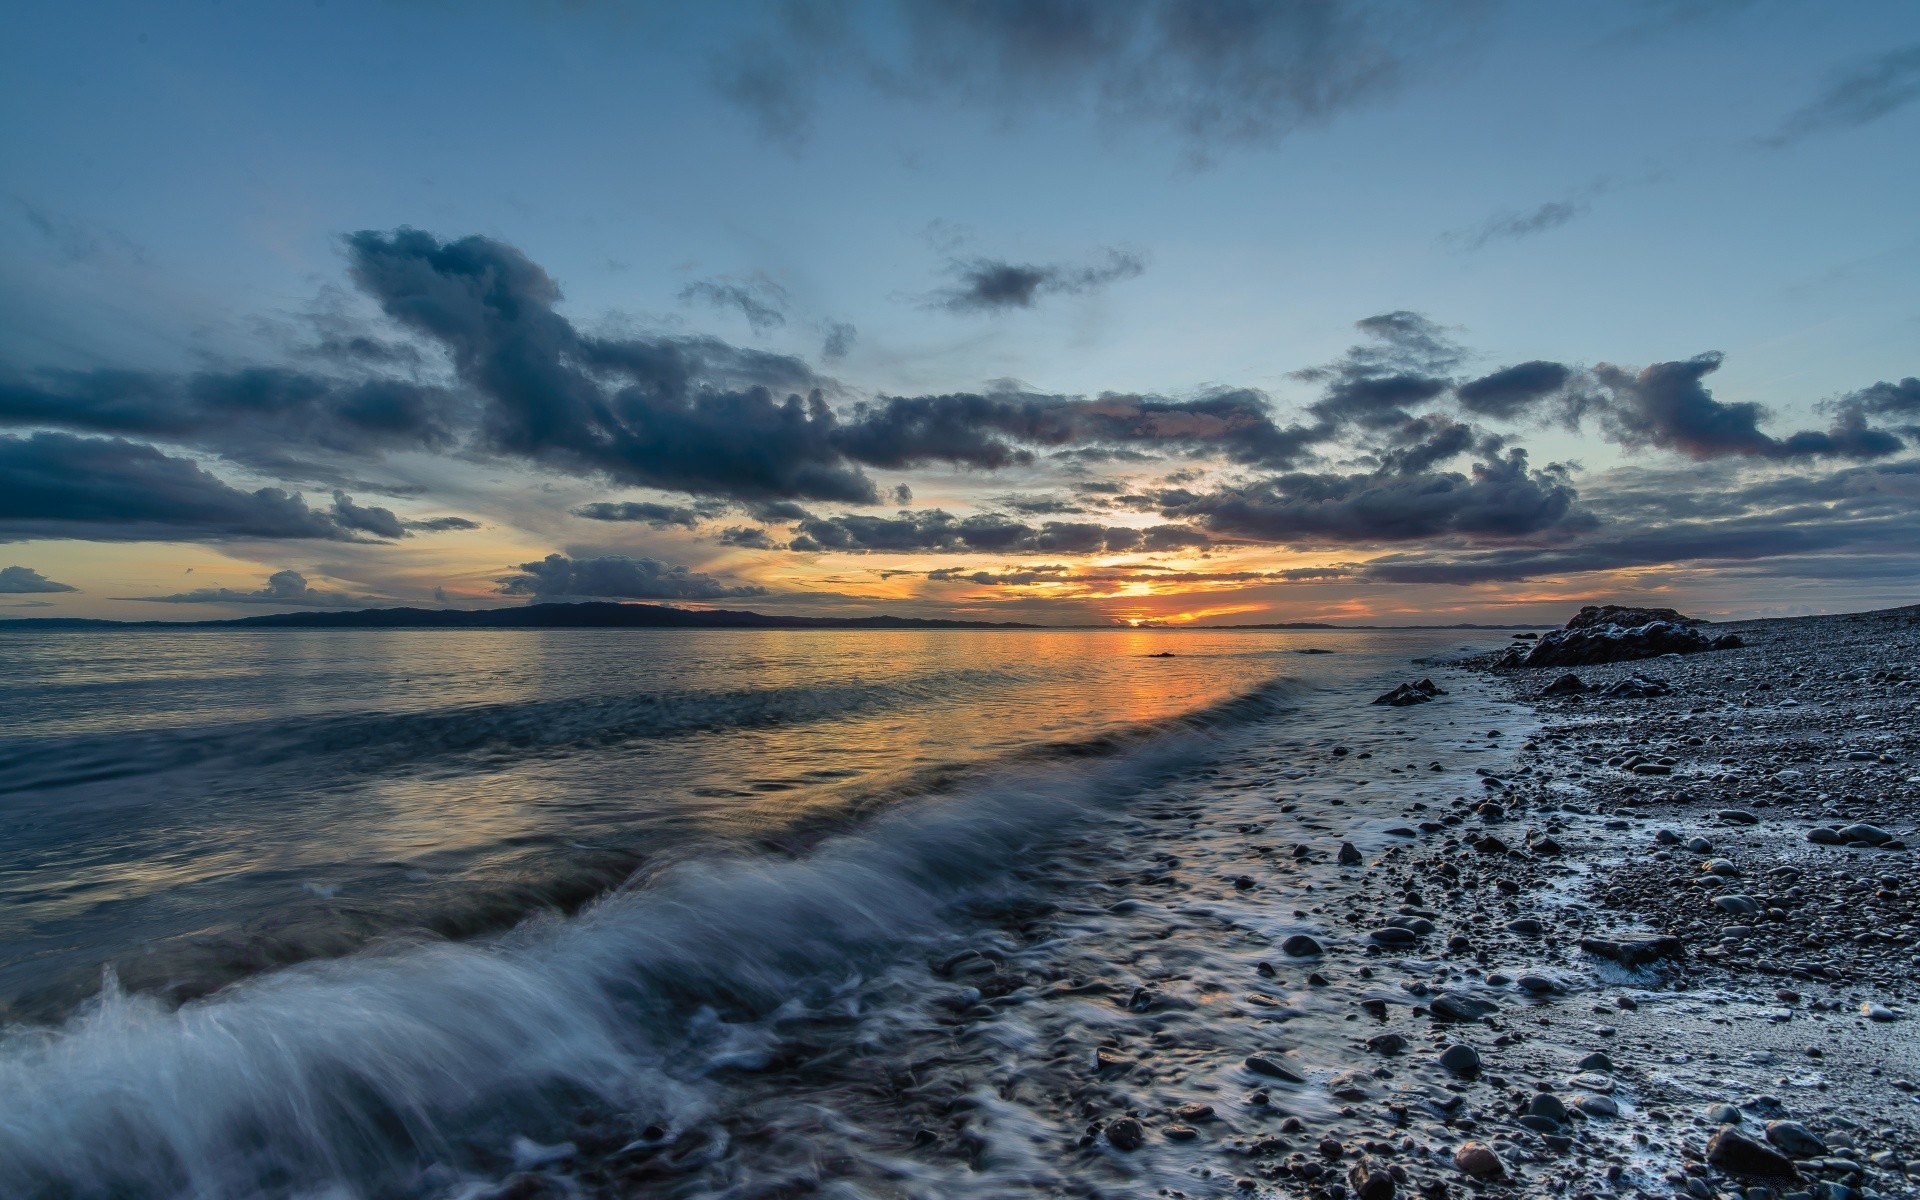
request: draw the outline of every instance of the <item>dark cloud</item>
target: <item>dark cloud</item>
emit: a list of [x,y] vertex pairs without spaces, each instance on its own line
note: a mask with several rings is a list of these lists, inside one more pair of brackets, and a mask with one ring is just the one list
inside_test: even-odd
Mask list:
[[1598,414],[1613,437],[1630,447],[1651,446],[1673,450],[1699,460],[1728,456],[1785,459],[1825,456],[1871,458],[1897,453],[1904,445],[1896,435],[1868,427],[1859,409],[1846,410],[1831,431],[1801,431],[1779,440],[1759,429],[1765,410],[1751,402],[1725,403],[1714,399],[1702,380],[1722,365],[1722,354],[1709,352],[1684,361],[1657,363],[1635,372],[1602,362],[1593,373],[1611,397]]
[[751,526],[733,526],[723,530],[718,539],[722,544],[747,549],[770,550],[781,548],[764,528]]
[[154,596],[122,597],[117,599],[164,603],[183,603],[254,604],[311,607],[359,608],[375,603],[374,598],[311,588],[299,572],[288,569],[271,574],[263,588],[253,591],[240,591],[224,587],[196,589],[188,592]]
[[718,308],[738,310],[754,332],[763,335],[786,323],[789,300],[786,290],[766,277],[757,274],[744,282],[725,279],[699,281],[686,285],[679,294],[682,302],[701,301]]
[[1354,324],[1369,340],[1351,347],[1343,357],[1330,365],[1297,371],[1294,377],[1323,385],[1323,397],[1308,407],[1317,424],[1294,429],[1293,436],[1303,445],[1330,440],[1349,427],[1378,430],[1401,425],[1414,418],[1410,407],[1432,401],[1446,393],[1453,383],[1448,373],[1467,355],[1442,327],[1420,314],[1401,310],[1365,318]]
[[603,339],[586,336],[553,309],[560,291],[546,273],[511,246],[479,236],[446,243],[417,230],[362,232],[347,239],[354,280],[396,321],[446,347],[461,380],[488,400],[482,433],[485,447],[576,472],[600,474],[619,482],[744,499],[802,498],[862,502],[878,499],[874,486],[834,445],[835,418],[818,391],[818,381],[801,361],[698,338]]
[[1371,559],[1362,576],[1382,582],[1475,584],[1661,565],[1826,557],[1836,570],[1857,554],[1907,552],[1920,514],[1920,461],[1902,460],[1817,475],[1777,476],[1714,491],[1703,505],[1693,493],[1699,481],[1691,474],[1648,472],[1620,490],[1593,494],[1587,504],[1608,519],[1560,544],[1465,551],[1417,551]]
[[60,593],[79,591],[76,587],[49,579],[33,568],[17,565],[0,568],[0,594]]
[[1474,464],[1470,473],[1289,474],[1203,495],[1172,490],[1163,496],[1165,516],[1193,519],[1217,536],[1287,544],[1368,543],[1416,540],[1454,535],[1501,538],[1534,534],[1565,524],[1586,523],[1575,507],[1576,495],[1564,466],[1529,469],[1525,450],[1513,449],[1502,458]]
[[1818,97],[1787,117],[1776,132],[1763,140],[1777,149],[1820,133],[1862,126],[1885,116],[1920,97],[1920,43],[1898,48],[1833,73]]
[[1169,551],[1207,546],[1211,540],[1202,532],[1179,524],[1138,529],[1083,522],[1048,522],[1035,526],[998,514],[979,514],[959,519],[942,509],[898,514],[895,518],[850,514],[801,521],[789,547],[798,551],[918,553],[1083,554]]
[[[357,504],[343,492],[337,491],[333,495],[332,517],[344,528],[368,532],[379,538],[394,539],[411,536],[409,529],[388,509]],[[453,521],[459,518],[446,518]]]
[[824,362],[838,362],[844,360],[849,354],[857,338],[857,328],[849,322],[834,321],[827,324],[823,339],[821,355]]
[[268,487],[250,493],[230,486],[189,460],[171,457],[148,445],[117,439],[85,438],[45,431],[26,437],[0,436],[0,540],[67,538],[107,541],[215,541],[245,538],[280,538],[354,540],[354,527],[342,523],[337,512],[310,509],[299,495]]
[[1495,419],[1511,421],[1527,415],[1533,408],[1565,387],[1572,377],[1572,370],[1563,364],[1541,360],[1532,360],[1499,370],[1457,386],[1454,393],[1462,408],[1474,414]]
[[1092,398],[1008,392],[884,398],[854,406],[853,419],[836,436],[849,456],[869,465],[896,468],[929,461],[945,461],[989,469],[1034,462],[1033,447],[1151,444],[1183,452],[1214,452],[1241,463],[1288,466],[1303,456],[1313,436],[1298,427],[1283,429],[1275,424],[1266,395],[1250,389],[1219,390],[1191,400],[1111,393]]
[[1847,395],[1835,404],[1824,406],[1837,410],[1839,424],[1863,424],[1868,416],[1886,418],[1903,423],[1895,427],[1902,433],[1920,442],[1920,378],[1910,376],[1895,382],[1882,381]]
[[571,510],[576,516],[599,521],[645,523],[657,529],[678,526],[690,529],[695,528],[701,521],[724,511],[725,505],[676,506],[650,502],[595,502]]
[[575,559],[552,553],[543,560],[519,564],[516,573],[499,579],[499,594],[543,600],[578,598],[706,600],[767,594],[765,588],[748,585],[728,585],[710,575],[691,571],[683,565],[672,565],[651,558],[618,556]]
[[250,465],[287,466],[290,450],[369,457],[393,450],[439,450],[452,445],[462,403],[444,389],[388,378],[341,379],[283,367],[255,367],[181,375],[126,370],[52,371],[0,376],[0,426],[57,428],[78,432],[137,436],[200,447]]
[[[838,7],[793,0],[779,8],[783,21],[748,35],[720,67],[721,93],[754,117],[766,135],[795,144],[807,134],[818,110],[814,91],[820,79],[863,79],[891,96],[937,101],[955,99],[1008,115],[1029,113],[1042,104],[1095,115],[1111,125],[1162,127],[1182,140],[1196,159],[1224,146],[1268,143],[1390,93],[1408,73],[1436,65],[1458,51],[1486,6],[1476,3],[1415,4],[1384,0],[1321,0],[1311,3],[1167,0],[902,0],[881,5],[889,20],[856,20]],[[869,29],[899,29],[901,38],[868,37]]]
[[443,516],[439,517],[406,520],[402,522],[406,529],[425,532],[444,532],[477,530],[483,527],[480,522],[457,516]]
[[955,260],[949,267],[956,283],[935,293],[932,301],[939,307],[955,313],[1002,312],[1017,308],[1030,308],[1043,296],[1084,294],[1142,274],[1146,260],[1134,251],[1107,249],[1099,263],[1082,266],[1063,264],[1019,264],[990,259]]

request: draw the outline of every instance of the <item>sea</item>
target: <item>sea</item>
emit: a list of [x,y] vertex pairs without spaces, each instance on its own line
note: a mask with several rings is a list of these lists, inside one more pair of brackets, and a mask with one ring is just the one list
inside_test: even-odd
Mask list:
[[[959,1053],[968,1014],[1001,1013],[1005,989],[1044,982],[1101,939],[1100,873],[1173,826],[1226,853],[1254,827],[1231,806],[1263,805],[1368,846],[1383,836],[1337,797],[1393,790],[1444,749],[1450,774],[1496,758],[1481,725],[1513,717],[1493,695],[1464,695],[1418,731],[1368,699],[1451,654],[1500,646],[1505,633],[1461,630],[332,631],[228,630],[0,631],[0,1196],[366,1200],[432,1197],[1104,1194],[1056,1161],[1086,1123],[1070,1101],[1004,1082],[1055,1050],[983,1033],[984,1057]],[[1333,747],[1407,747],[1406,762],[1334,781]],[[1276,915],[1261,937],[1315,923]],[[921,1104],[936,1077],[956,1095]],[[1111,1195],[1140,1183],[1116,1166]]]

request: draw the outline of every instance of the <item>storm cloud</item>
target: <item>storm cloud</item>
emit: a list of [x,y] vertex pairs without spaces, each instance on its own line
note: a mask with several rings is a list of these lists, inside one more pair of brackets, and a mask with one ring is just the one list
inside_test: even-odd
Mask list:
[[768,594],[766,588],[749,585],[730,585],[710,575],[647,557],[612,556],[575,559],[552,553],[540,561],[520,563],[516,572],[497,580],[499,594],[542,600],[584,598],[663,600],[707,600]]

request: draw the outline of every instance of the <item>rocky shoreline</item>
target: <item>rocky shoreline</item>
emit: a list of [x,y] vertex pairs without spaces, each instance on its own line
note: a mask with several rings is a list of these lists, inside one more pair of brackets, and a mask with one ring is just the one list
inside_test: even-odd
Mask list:
[[846,992],[763,1020],[764,1059],[723,1075],[707,1118],[646,1128],[582,1126],[554,1169],[519,1172],[477,1197],[696,1195],[1307,1197],[1334,1200],[1429,1196],[1827,1200],[1920,1197],[1920,884],[1912,868],[1920,813],[1920,607],[1873,614],[1741,623],[1709,630],[1722,649],[1577,668],[1581,685],[1551,688],[1566,668],[1489,669],[1502,653],[1421,661],[1406,671],[1437,677],[1418,703],[1372,704],[1391,678],[1354,680],[1299,716],[1224,745],[1023,869],[1005,896],[974,908],[972,930]]

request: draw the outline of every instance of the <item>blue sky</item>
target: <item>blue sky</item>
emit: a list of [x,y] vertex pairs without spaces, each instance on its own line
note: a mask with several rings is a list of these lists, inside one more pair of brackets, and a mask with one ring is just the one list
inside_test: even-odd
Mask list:
[[[1829,424],[1819,405],[1919,373],[1920,9],[1905,3],[1390,4],[942,3],[640,5],[327,3],[18,5],[1,18],[0,370],[44,389],[48,370],[189,373],[298,362],[319,327],[394,321],[351,276],[344,234],[415,227],[449,243],[476,234],[529,259],[559,286],[558,313],[594,336],[713,337],[809,363],[837,410],[877,397],[1008,391],[1070,397],[1112,392],[1190,400],[1210,388],[1258,389],[1283,425],[1327,385],[1294,372],[1341,359],[1364,317],[1417,312],[1460,346],[1457,380],[1526,360],[1642,367],[1720,351],[1716,402],[1761,404],[1772,435]],[[788,549],[793,528],[767,524],[769,549],[718,542],[735,515],[660,528],[572,516],[588,502],[727,500],[725,485],[680,495],[543,455],[519,458],[471,440],[335,472],[405,519],[459,513],[481,529],[380,541],[237,538],[230,530],[141,540],[64,521],[56,539],[21,505],[1,556],[75,585],[18,614],[153,615],[155,605],[111,596],[192,595],[172,577],[190,566],[253,600],[179,604],[172,615],[218,615],[274,600],[266,575],[297,566],[315,595],[498,603],[497,578],[523,560],[633,558],[754,589],[760,607],[996,608],[1074,620],[1183,613],[1177,588],[954,591],[926,579],[960,550],[890,560]],[[1657,564],[1665,574],[1534,577],[1436,589],[1349,576],[1304,586],[1207,584],[1215,600],[1280,616],[1503,610],[1608,587],[1671,594],[1719,612],[1844,607],[1909,594],[1920,573],[1877,559],[1870,583],[1775,571],[1710,556]],[[1544,408],[1518,427],[1533,464],[1574,463],[1582,503],[1603,496],[1616,472],[1664,472],[1725,493],[1778,475],[1870,471],[1875,495],[1907,498],[1911,448],[1851,457],[1692,449],[1547,418]],[[996,511],[996,498],[1113,476],[1143,496],[1195,454],[1090,468],[1076,441],[1010,471],[930,456],[879,474],[955,516]],[[1159,563],[1353,564],[1409,542],[1259,538],[1160,500],[1135,504],[1128,520],[1197,520],[1215,541]],[[152,443],[238,487],[330,492],[189,438]],[[947,304],[981,263],[1051,270],[1027,304]],[[1528,546],[1560,545],[1543,528],[1443,531],[1434,555]],[[1379,447],[1346,438],[1315,449],[1321,475],[1374,469]],[[94,418],[49,419],[43,402],[10,428],[114,434]],[[1226,457],[1210,487],[1265,486]],[[835,327],[852,326],[845,356],[822,355]],[[726,298],[758,298],[757,325]]]

